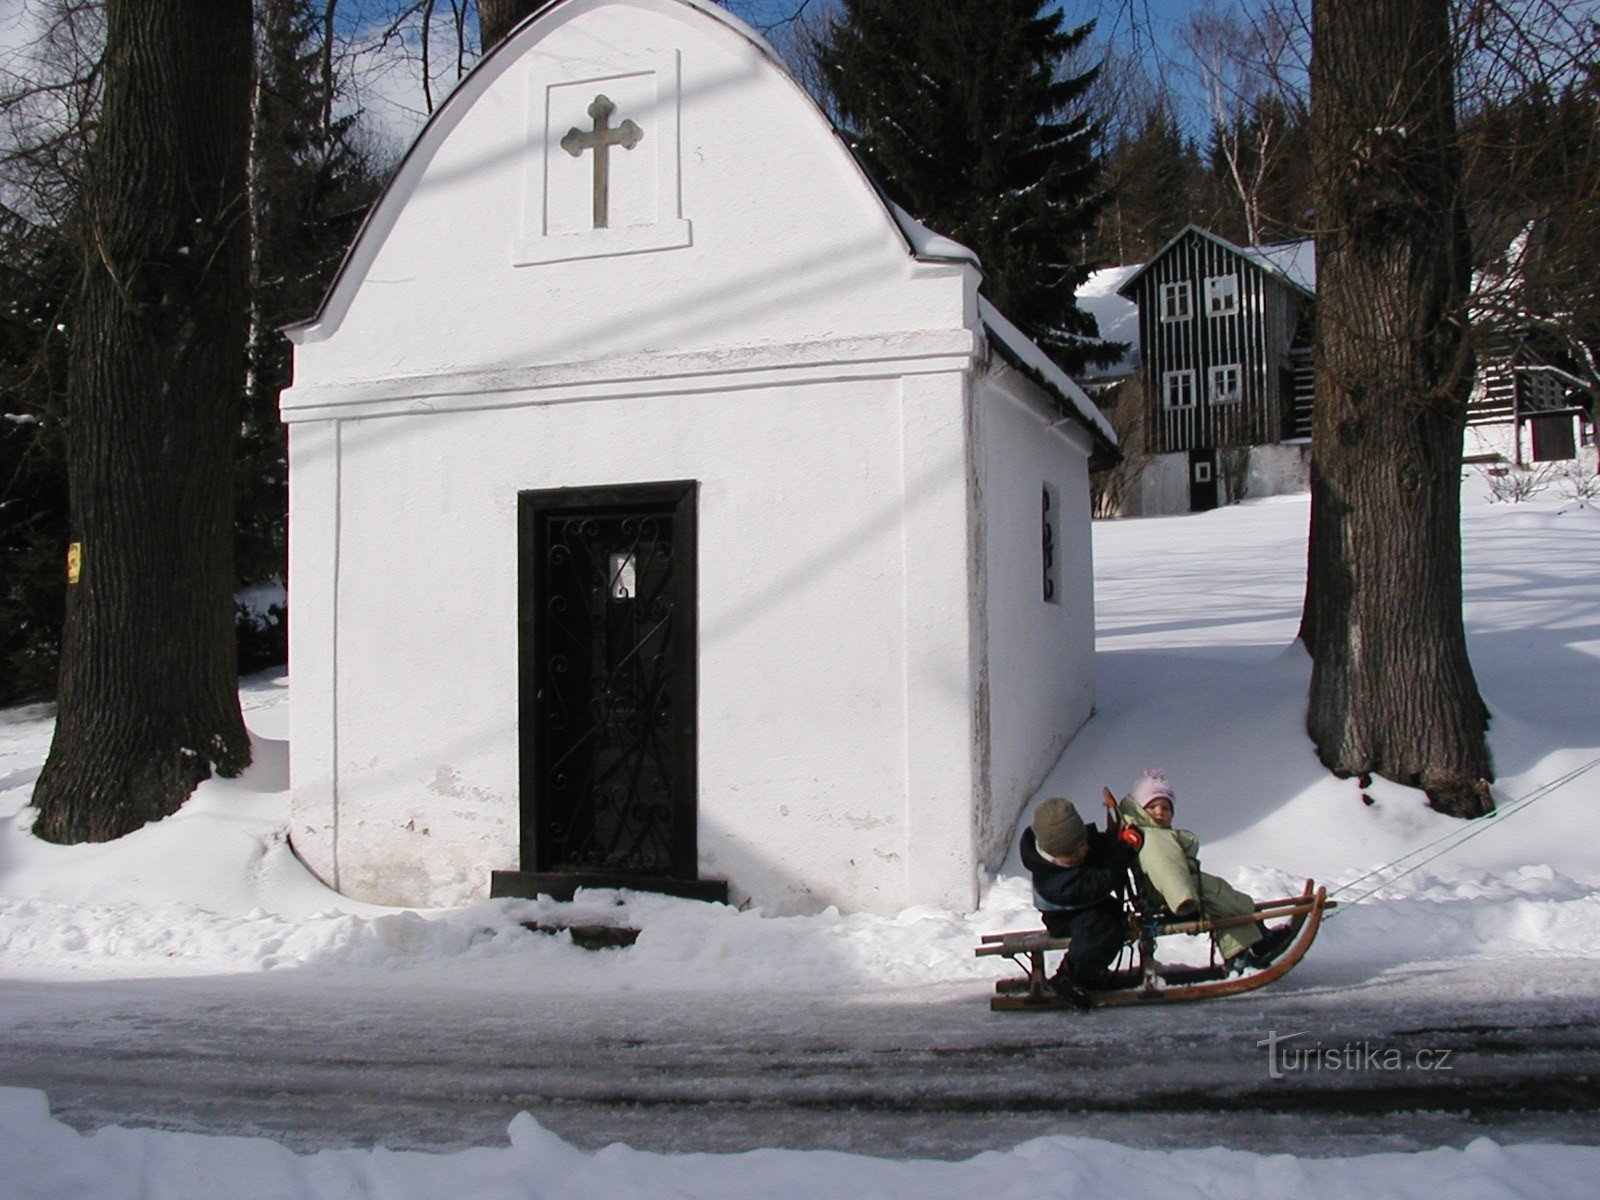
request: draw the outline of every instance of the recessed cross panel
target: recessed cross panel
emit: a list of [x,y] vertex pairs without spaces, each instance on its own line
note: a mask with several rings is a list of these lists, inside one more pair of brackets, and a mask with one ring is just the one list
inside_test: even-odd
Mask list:
[[521,230],[512,250],[516,264],[532,264],[681,247],[691,244],[690,226],[681,209],[679,56],[676,52],[621,55],[612,60],[547,60],[530,73],[526,162]]
[[561,147],[574,157],[580,157],[586,152],[593,153],[593,225],[595,229],[606,229],[609,224],[609,151],[613,145],[629,151],[642,139],[642,131],[632,119],[626,119],[613,129],[609,123],[616,110],[616,105],[602,93],[589,105],[587,111],[594,124],[592,130],[584,131],[574,125],[561,140]]

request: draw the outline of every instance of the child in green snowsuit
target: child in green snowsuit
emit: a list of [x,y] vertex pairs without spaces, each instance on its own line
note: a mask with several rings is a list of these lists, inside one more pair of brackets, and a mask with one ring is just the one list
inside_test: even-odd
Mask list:
[[[1200,870],[1198,838],[1191,831],[1171,829],[1175,792],[1161,771],[1150,771],[1141,776],[1115,808],[1123,824],[1140,829],[1144,841],[1138,855],[1136,874],[1144,899],[1181,917],[1200,916],[1212,919],[1247,916],[1256,911],[1253,899],[1218,877]],[[1220,928],[1214,934],[1218,951],[1226,961],[1245,953],[1244,963],[1253,967],[1263,967],[1279,954],[1288,940],[1287,930],[1268,931],[1259,922],[1249,921]]]

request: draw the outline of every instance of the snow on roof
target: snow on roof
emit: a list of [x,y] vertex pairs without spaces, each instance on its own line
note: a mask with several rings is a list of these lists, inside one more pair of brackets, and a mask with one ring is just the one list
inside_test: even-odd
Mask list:
[[964,261],[981,268],[981,262],[974,251],[953,239],[929,229],[900,206],[884,197],[884,202],[910,245],[914,255],[919,259],[933,261]]
[[1101,377],[1114,377],[1131,373],[1138,363],[1139,339],[1138,308],[1134,302],[1118,294],[1119,290],[1133,274],[1140,269],[1141,264],[1128,264],[1094,271],[1076,294],[1077,307],[1095,317],[1101,339],[1127,343],[1128,349],[1120,360],[1101,369],[1098,373]]
[[1104,440],[1108,449],[1116,448],[1117,440],[1115,430],[1086,393],[1030,339],[1008,320],[988,301],[980,296],[978,300],[979,317],[990,337],[1001,349],[1004,355],[1032,374],[1066,406],[1067,415],[1075,417],[1093,434]]
[[1102,338],[1129,343],[1129,350],[1120,361],[1104,369],[1103,377],[1114,377],[1131,373],[1139,361],[1140,339],[1137,306],[1131,298],[1133,281],[1180,239],[1191,231],[1223,246],[1309,295],[1314,295],[1316,284],[1315,242],[1310,238],[1294,242],[1241,247],[1191,224],[1145,262],[1107,268],[1094,272],[1076,294],[1079,307],[1095,316]]
[[1243,258],[1310,296],[1315,292],[1314,241],[1308,240],[1291,243],[1242,247],[1191,223],[1173,237],[1145,262],[1137,266],[1120,285],[1119,290],[1124,295],[1131,294],[1135,280],[1179,242],[1192,233],[1213,243]]

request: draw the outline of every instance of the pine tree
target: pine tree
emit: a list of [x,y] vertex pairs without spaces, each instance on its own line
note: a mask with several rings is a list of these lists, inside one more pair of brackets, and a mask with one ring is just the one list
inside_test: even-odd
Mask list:
[[925,224],[975,250],[984,266],[984,295],[1070,371],[1115,360],[1121,349],[1100,341],[1094,320],[1076,306],[1075,292],[1088,275],[1086,248],[1103,203],[1096,127],[1083,102],[1099,68],[1073,73],[1072,68],[1094,25],[1068,28],[1062,11],[1045,0],[844,0],[819,49],[823,78],[838,117],[857,153],[893,199]]
[[1170,104],[1163,100],[1149,107],[1132,133],[1119,138],[1106,157],[1106,175],[1110,184],[1110,200],[1100,214],[1099,235],[1096,244],[1098,256],[1114,263],[1132,263],[1147,259],[1196,218],[1193,205],[1205,182],[1197,154],[1183,138]]
[[1268,92],[1213,127],[1209,152],[1214,213],[1205,227],[1242,244],[1258,244],[1303,238],[1310,232],[1311,188],[1309,130],[1305,112]]
[[[279,392],[290,382],[290,346],[278,329],[313,313],[378,186],[372,166],[355,143],[354,116],[335,117],[338,80],[326,69],[326,0],[256,0],[256,73],[253,90],[249,172],[250,254],[250,314],[246,389],[236,470],[236,552],[241,586],[283,584],[286,568],[287,443],[277,409]],[[285,661],[284,621],[264,623],[239,614],[241,669],[248,670]]]
[[486,54],[498,44],[518,24],[539,6],[539,0],[478,0],[478,8],[481,52]]
[[49,694],[54,687],[65,591],[64,553],[69,527],[62,412],[66,370],[65,303],[76,275],[76,263],[64,233],[50,225],[33,222],[12,211],[0,210],[0,705]]
[[72,0],[40,0],[34,11],[40,37],[8,57],[0,74],[0,272],[0,704],[53,696],[56,685],[66,590],[65,559],[70,538],[65,413],[66,376],[75,317],[71,305],[82,268],[72,227],[84,168],[85,132],[95,125],[104,23],[99,8]]

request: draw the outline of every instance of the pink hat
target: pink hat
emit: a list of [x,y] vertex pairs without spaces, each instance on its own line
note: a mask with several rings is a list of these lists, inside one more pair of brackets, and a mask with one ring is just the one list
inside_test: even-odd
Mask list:
[[1133,785],[1130,791],[1131,798],[1142,807],[1147,808],[1154,801],[1164,799],[1175,808],[1175,791],[1166,779],[1163,770],[1153,769],[1145,772]]

